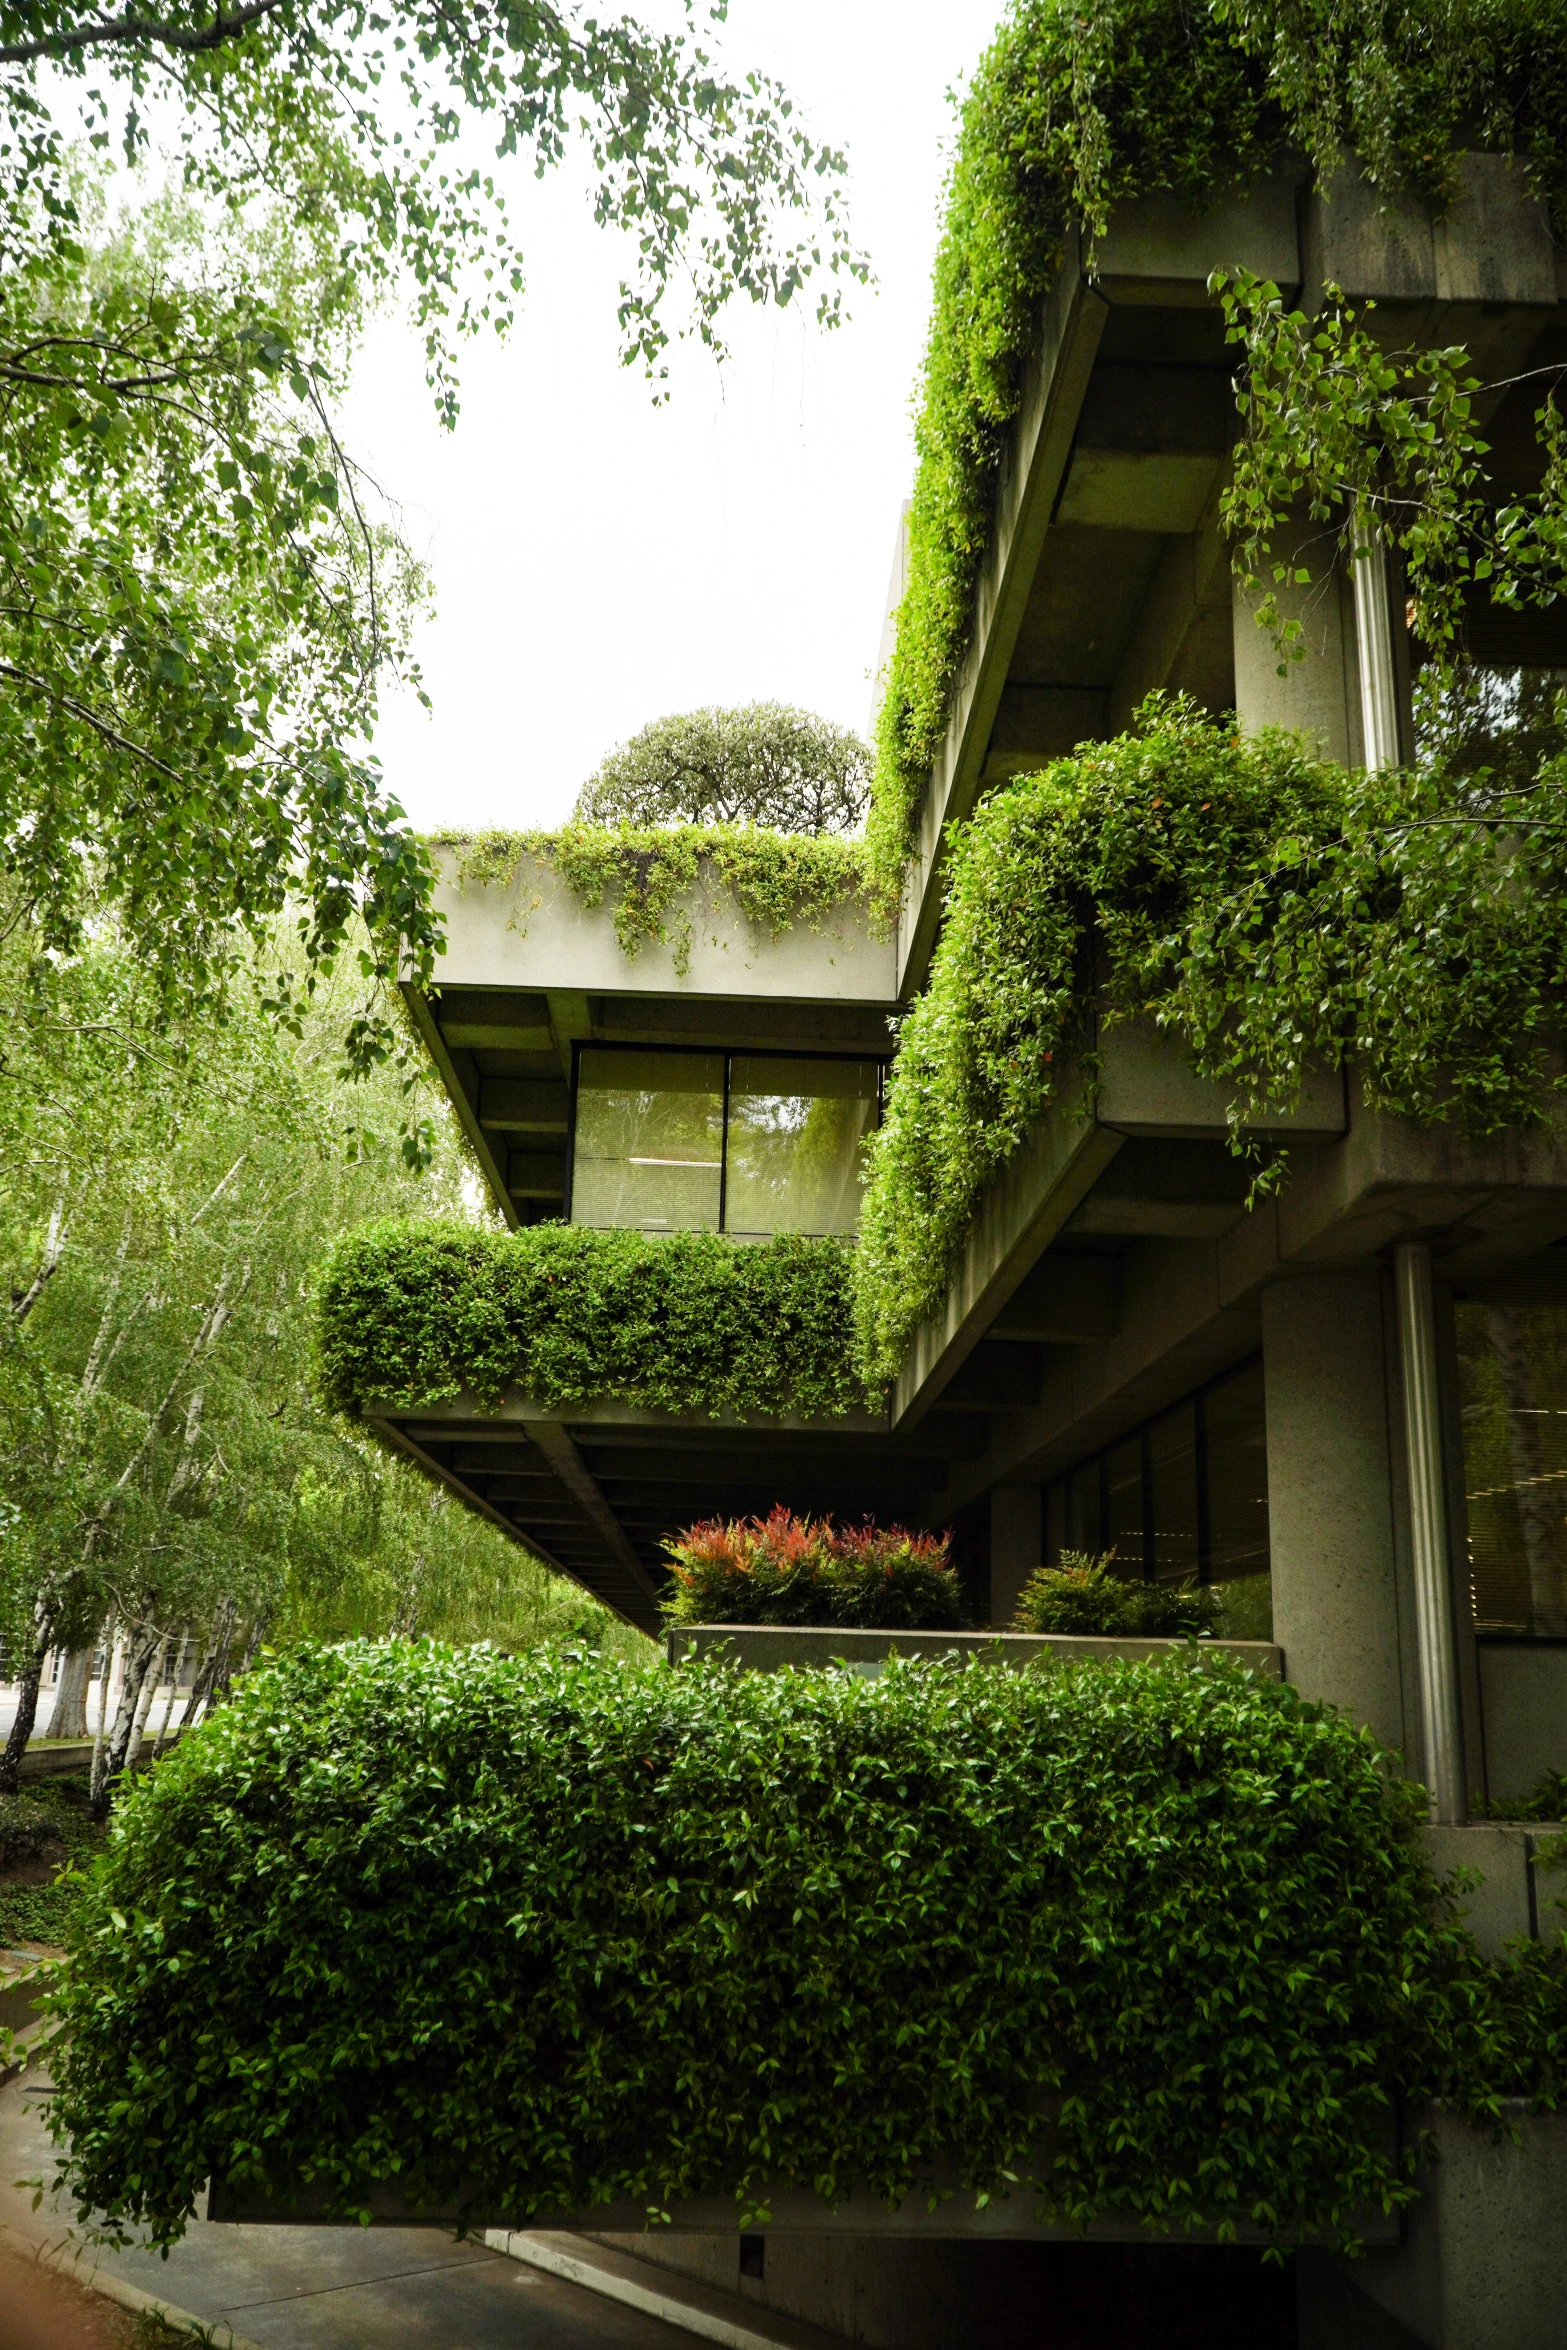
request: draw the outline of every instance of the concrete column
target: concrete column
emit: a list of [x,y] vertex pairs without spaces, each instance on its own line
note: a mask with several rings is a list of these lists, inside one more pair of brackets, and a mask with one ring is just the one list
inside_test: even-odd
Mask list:
[[990,1496],[990,1621],[998,1629],[1009,1628],[1023,1584],[1043,1560],[1043,1489],[1038,1485],[994,1487]]
[[1303,658],[1286,660],[1283,677],[1271,632],[1256,623],[1257,598],[1245,596],[1238,581],[1232,583],[1236,710],[1246,733],[1270,724],[1297,729],[1311,738],[1322,756],[1349,765],[1361,758],[1359,691],[1350,601],[1336,557],[1336,535],[1331,525],[1306,519],[1284,530],[1276,541],[1275,555],[1291,571],[1303,566],[1313,574],[1309,587],[1288,579],[1275,590],[1282,616],[1300,620],[1306,649]]
[[1376,1267],[1291,1275],[1263,1291],[1262,1307],[1274,1638],[1283,1646],[1285,1675],[1309,1696],[1332,1700],[1419,1768],[1418,1751],[1409,1747],[1402,1691],[1397,1563],[1381,1272]]

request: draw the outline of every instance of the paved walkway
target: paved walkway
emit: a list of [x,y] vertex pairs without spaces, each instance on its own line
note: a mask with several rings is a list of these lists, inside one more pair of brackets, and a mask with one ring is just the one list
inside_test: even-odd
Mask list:
[[[437,2230],[215,2225],[195,2221],[167,2261],[136,2250],[95,2256],[106,2272],[217,2327],[218,2350],[231,2332],[264,2350],[692,2350],[689,2333],[472,2243],[457,2244]],[[13,2182],[52,2175],[52,2148],[42,2117],[43,2085],[26,2076],[0,2091],[0,2222],[12,2236],[56,2246],[68,2239],[68,2226],[47,2202],[34,2214],[30,2194]]]

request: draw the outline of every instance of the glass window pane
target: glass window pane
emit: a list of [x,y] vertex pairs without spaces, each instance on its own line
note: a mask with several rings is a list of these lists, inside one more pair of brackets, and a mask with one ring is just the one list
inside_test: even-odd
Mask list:
[[1560,1308],[1461,1303],[1457,1312],[1471,1586],[1477,1630],[1528,1636],[1567,1635],[1567,1315]]
[[1221,1582],[1269,1571],[1268,1489],[1262,1364],[1259,1360],[1209,1390],[1203,1398],[1211,1580]]
[[1150,1573],[1154,1580],[1178,1582],[1197,1580],[1200,1563],[1195,1405],[1189,1401],[1154,1421],[1149,1432],[1149,1465]]
[[853,1233],[859,1224],[861,1147],[877,1120],[878,1068],[874,1062],[736,1056],[732,1062],[725,1226],[732,1233]]
[[580,1054],[578,1069],[571,1218],[574,1223],[649,1230],[716,1229],[719,1221],[723,1111],[723,1055],[662,1053],[594,1048]]
[[1116,1552],[1116,1572],[1139,1579],[1144,1575],[1144,1509],[1142,1441],[1139,1435],[1112,1447],[1108,1455],[1108,1501],[1107,1546]]
[[1070,1473],[1065,1482],[1065,1509],[1064,1548],[1081,1553],[1098,1554],[1104,1550],[1100,1460],[1097,1456]]
[[1044,1503],[1044,1560],[1051,1569],[1059,1565],[1061,1552],[1066,1542],[1066,1504],[1067,1488],[1064,1481],[1058,1480],[1047,1488]]

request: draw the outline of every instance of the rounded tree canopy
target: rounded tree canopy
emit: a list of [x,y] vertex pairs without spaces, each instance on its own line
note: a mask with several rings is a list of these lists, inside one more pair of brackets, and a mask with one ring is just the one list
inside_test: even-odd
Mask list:
[[871,759],[868,747],[857,735],[807,711],[773,703],[757,703],[734,709],[709,708],[656,720],[609,755],[579,795],[573,815],[581,822],[606,825],[747,822],[803,835],[854,831],[862,822],[868,802]]

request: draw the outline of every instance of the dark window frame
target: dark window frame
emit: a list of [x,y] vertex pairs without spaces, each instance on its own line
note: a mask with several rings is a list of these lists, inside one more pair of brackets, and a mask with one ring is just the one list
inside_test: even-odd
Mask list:
[[1113,1450],[1136,1439],[1140,1445],[1143,1509],[1141,1575],[1149,1577],[1153,1571],[1154,1516],[1149,1504],[1152,1461],[1152,1431],[1159,1422],[1189,1404],[1193,1407],[1197,1522],[1197,1582],[1206,1586],[1212,1579],[1211,1499],[1208,1484],[1208,1444],[1206,1400],[1209,1395],[1263,1362],[1260,1348],[1194,1388],[1047,1479],[1041,1491],[1041,1526],[1048,1554],[1051,1494],[1087,1469],[1096,1470],[1099,1502],[1100,1548],[1105,1546],[1109,1525],[1110,1457]]

